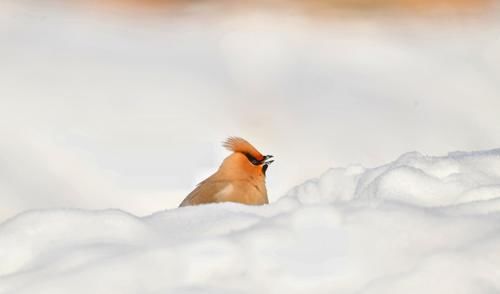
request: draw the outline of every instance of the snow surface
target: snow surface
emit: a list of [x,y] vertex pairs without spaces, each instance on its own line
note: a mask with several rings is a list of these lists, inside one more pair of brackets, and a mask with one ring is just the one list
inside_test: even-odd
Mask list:
[[[163,208],[175,208],[199,181],[215,170],[227,153],[219,144],[228,136],[235,135],[248,139],[265,153],[275,155],[277,160],[268,172],[269,200],[275,201],[295,185],[316,176],[331,167],[361,163],[367,166],[378,166],[412,150],[428,154],[444,154],[452,150],[483,150],[500,147],[500,18],[494,13],[476,18],[456,18],[446,17],[418,19],[400,17],[349,19],[303,17],[298,14],[274,14],[266,11],[210,16],[195,11],[184,15],[161,14],[143,17],[74,9],[54,1],[0,0],[0,222],[28,209],[71,207],[90,209],[117,208],[144,216]],[[445,195],[453,194],[461,185],[438,185]],[[412,196],[426,192],[414,190],[406,196],[414,202],[427,202]],[[410,168],[401,178],[415,175]],[[377,188],[394,184],[383,182]]]
[[36,210],[23,213],[0,225],[0,293],[122,293],[425,293],[500,293],[500,149],[473,153],[456,152],[443,157],[431,157],[416,153],[409,153],[386,165],[369,169],[358,166],[331,169],[318,178],[299,185],[278,201],[265,206],[253,207],[230,203],[216,204],[167,210],[143,218],[118,210],[95,211],[71,209]]

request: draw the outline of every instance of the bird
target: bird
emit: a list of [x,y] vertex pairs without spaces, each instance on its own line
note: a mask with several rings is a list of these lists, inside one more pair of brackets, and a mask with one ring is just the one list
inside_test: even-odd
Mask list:
[[263,155],[252,145],[245,139],[238,137],[230,137],[222,143],[224,147],[233,153],[225,158],[216,172],[198,184],[194,190],[181,202],[180,207],[222,202],[235,202],[250,205],[263,205],[269,203],[265,184],[266,172],[270,164],[274,162],[272,155]]

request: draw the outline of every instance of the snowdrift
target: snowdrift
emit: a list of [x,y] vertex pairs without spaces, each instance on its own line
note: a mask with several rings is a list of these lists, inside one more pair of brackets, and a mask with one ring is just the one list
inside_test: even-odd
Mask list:
[[473,153],[456,152],[443,157],[431,157],[409,152],[388,165],[370,169],[357,166],[332,169],[321,176],[296,187],[278,201],[264,207],[252,207],[229,203],[167,210],[142,218],[118,210],[90,211],[70,209],[28,211],[0,224],[0,293],[303,293],[499,293],[500,287],[500,149]]

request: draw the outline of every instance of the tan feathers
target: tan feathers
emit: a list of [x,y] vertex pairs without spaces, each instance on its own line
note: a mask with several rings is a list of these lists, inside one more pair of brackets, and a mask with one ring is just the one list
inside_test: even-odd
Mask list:
[[264,156],[254,147],[247,141],[238,137],[230,137],[223,144],[223,146],[234,153],[225,158],[218,170],[212,175],[200,183],[183,201],[179,206],[185,206],[219,202],[236,202],[253,205],[268,204],[267,192],[265,184],[265,173],[269,165],[272,161],[267,160],[273,156]]
[[263,160],[263,155],[252,145],[249,142],[242,138],[238,137],[230,137],[223,143],[223,147],[224,147],[230,151],[237,152],[239,152],[249,154],[258,160]]

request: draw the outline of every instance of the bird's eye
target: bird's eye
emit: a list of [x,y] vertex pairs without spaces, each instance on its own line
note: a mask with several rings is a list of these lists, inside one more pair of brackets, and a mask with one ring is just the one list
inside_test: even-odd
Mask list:
[[246,153],[245,155],[250,162],[254,165],[259,165],[261,162],[256,159],[251,155]]

